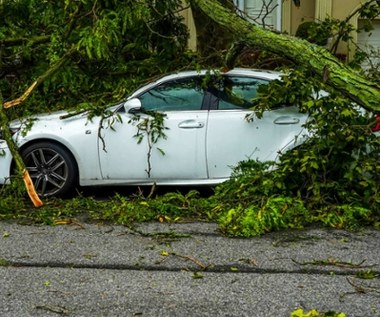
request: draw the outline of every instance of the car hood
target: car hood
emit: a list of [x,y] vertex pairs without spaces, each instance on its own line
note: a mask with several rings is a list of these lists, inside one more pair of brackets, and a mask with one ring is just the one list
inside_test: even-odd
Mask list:
[[[96,119],[101,117],[95,116],[89,119],[89,111],[87,110],[83,112],[76,112],[63,110],[49,113],[45,113],[37,114],[27,117],[20,119],[15,120],[10,123],[10,128],[20,128],[23,126],[27,126],[31,123],[44,123],[49,124],[47,123],[67,124],[67,123],[80,120],[85,121],[96,121]],[[113,110],[114,107],[111,107],[110,110]]]
[[87,118],[89,111],[87,111],[79,113],[62,110],[63,111],[58,111],[50,113],[43,113],[31,116],[30,118],[33,120],[44,121],[66,120],[80,119]]

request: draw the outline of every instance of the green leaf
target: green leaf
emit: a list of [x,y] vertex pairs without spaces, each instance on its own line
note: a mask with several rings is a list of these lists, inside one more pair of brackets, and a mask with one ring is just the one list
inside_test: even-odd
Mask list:
[[204,277],[202,273],[198,272],[194,272],[193,274],[193,278],[196,279],[203,279]]

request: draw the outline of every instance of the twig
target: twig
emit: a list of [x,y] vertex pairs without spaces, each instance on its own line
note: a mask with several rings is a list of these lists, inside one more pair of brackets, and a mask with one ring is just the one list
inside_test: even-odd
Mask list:
[[70,313],[70,311],[65,308],[60,306],[46,305],[36,305],[35,308],[37,309],[41,309],[52,312],[59,314],[66,315]]
[[351,280],[347,277],[346,279],[349,284],[353,287],[355,291],[353,292],[347,292],[340,296],[340,301],[343,301],[344,297],[348,295],[361,294],[367,294],[371,292],[379,293],[380,295],[380,285],[379,287],[375,287],[366,285],[358,285],[356,284]]
[[299,262],[293,259],[291,260],[295,263],[301,265],[316,265],[333,266],[345,268],[367,268],[372,266],[365,266],[361,265],[367,260],[363,260],[362,262],[358,263],[357,264],[348,262],[341,261],[335,260],[337,259],[329,258],[331,259],[323,260],[316,260],[303,262]]
[[210,265],[206,265],[201,262],[198,260],[194,258],[189,256],[185,256],[172,252],[168,254],[171,254],[180,258],[191,261],[192,262],[199,266],[202,270],[206,270]]

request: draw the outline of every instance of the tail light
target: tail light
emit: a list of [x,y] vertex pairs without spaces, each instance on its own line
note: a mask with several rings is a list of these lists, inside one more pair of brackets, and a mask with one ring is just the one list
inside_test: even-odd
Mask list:
[[380,115],[377,115],[375,119],[376,121],[374,127],[372,129],[373,132],[379,132],[380,130]]

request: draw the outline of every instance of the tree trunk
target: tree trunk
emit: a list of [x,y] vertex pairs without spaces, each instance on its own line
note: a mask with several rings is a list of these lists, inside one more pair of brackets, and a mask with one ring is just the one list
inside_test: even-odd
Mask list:
[[209,17],[232,33],[238,38],[243,41],[249,46],[262,49],[288,58],[297,64],[305,66],[311,69],[320,80],[325,80],[328,85],[338,90],[355,102],[356,102],[369,111],[380,112],[380,87],[373,82],[371,82],[354,70],[345,65],[332,55],[324,48],[310,43],[304,40],[278,33],[255,26],[229,10],[220,5],[217,0],[189,0],[192,5],[200,9]]

